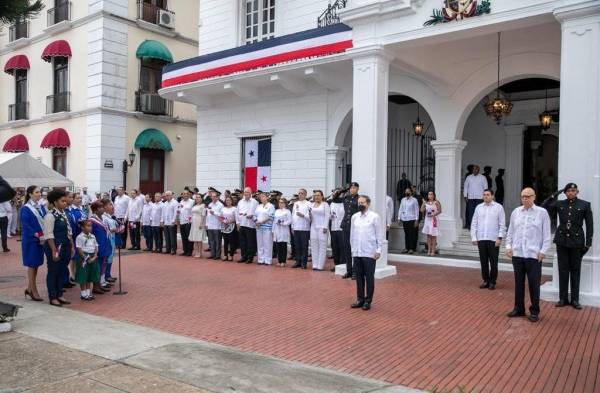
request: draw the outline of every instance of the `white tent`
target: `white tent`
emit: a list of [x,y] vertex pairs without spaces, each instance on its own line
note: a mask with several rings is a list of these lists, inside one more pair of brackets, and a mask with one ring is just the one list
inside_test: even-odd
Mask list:
[[41,187],[65,187],[72,186],[73,182],[64,176],[50,168],[31,156],[27,153],[0,153],[0,174],[13,188],[20,187],[27,187],[31,185],[35,185]]

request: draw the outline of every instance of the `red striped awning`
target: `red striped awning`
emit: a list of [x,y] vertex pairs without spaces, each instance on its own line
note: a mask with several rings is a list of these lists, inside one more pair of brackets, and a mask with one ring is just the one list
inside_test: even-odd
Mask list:
[[4,70],[7,74],[13,75],[15,70],[27,70],[30,68],[30,64],[26,55],[15,55],[9,59],[5,65]]
[[29,147],[28,142],[25,136],[21,134],[17,134],[8,139],[4,145],[3,150],[5,152],[13,152],[11,153],[25,152],[29,151]]
[[70,46],[67,41],[63,40],[58,40],[49,44],[44,50],[41,57],[45,62],[50,62],[53,57],[71,57],[72,55]]
[[40,146],[42,148],[66,148],[70,146],[70,139],[67,132],[62,128],[58,128],[49,132],[44,138]]

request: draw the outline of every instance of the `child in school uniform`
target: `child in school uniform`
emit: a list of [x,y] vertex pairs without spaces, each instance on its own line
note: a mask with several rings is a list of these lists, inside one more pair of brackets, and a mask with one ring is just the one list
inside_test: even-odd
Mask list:
[[79,283],[81,290],[81,300],[88,301],[93,300],[92,289],[92,283],[99,281],[100,269],[97,260],[98,248],[98,244],[95,237],[92,233],[92,223],[87,220],[82,220],[79,224],[81,232],[76,239],[76,246],[79,257],[76,261],[76,269],[75,280]]

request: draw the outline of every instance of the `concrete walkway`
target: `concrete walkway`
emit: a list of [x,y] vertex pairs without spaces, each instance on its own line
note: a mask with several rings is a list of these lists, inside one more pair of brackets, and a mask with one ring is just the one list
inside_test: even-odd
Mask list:
[[405,393],[418,391],[302,364],[230,349],[225,347],[63,308],[51,307],[45,303],[19,302],[0,296],[0,300],[23,305],[13,325],[14,332],[0,334],[0,392],[100,392],[104,393],[123,392],[237,392],[260,393],[275,392],[364,393],[368,392]]

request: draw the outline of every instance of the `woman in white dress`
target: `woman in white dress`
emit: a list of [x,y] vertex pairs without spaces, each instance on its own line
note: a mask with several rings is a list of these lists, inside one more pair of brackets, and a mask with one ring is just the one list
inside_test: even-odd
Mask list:
[[273,232],[272,234],[273,221],[275,210],[274,206],[268,201],[268,195],[265,193],[261,193],[259,197],[261,203],[255,208],[256,226],[257,246],[258,264],[271,265],[272,261],[273,245]]
[[312,269],[318,271],[322,271],[325,265],[328,236],[328,232],[330,216],[330,208],[328,204],[323,201],[323,194],[321,190],[315,190],[313,193],[313,197],[314,201],[310,208],[311,226],[310,239],[312,258]]
[[203,250],[203,242],[206,236],[206,210],[202,196],[200,194],[196,194],[194,198],[194,205],[192,208],[192,219],[189,237],[188,238],[190,242],[193,242],[194,246],[194,251],[193,256],[196,258],[201,258]]
[[439,236],[439,222],[438,217],[442,211],[441,204],[437,199],[434,191],[429,191],[427,195],[427,201],[422,204],[421,211],[425,216],[422,232],[427,235],[427,249],[429,257],[435,254],[437,239],[438,234]]

